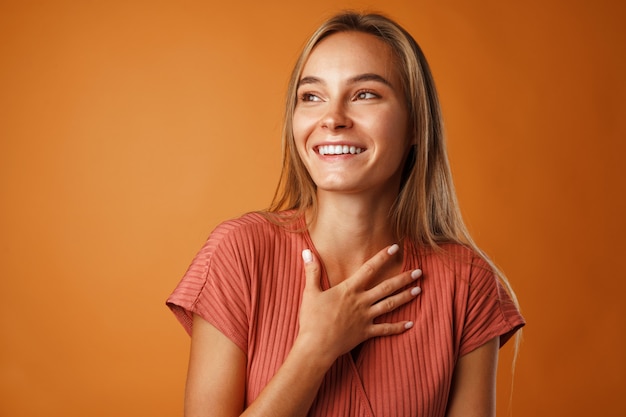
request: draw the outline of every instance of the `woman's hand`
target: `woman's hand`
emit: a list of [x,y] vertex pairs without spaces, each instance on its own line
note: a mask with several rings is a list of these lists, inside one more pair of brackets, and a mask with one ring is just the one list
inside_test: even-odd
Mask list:
[[[325,374],[339,355],[348,352],[360,343],[372,337],[400,334],[413,326],[411,321],[392,323],[373,323],[376,317],[394,310],[412,300],[420,292],[419,287],[397,292],[421,276],[420,270],[406,272],[387,279],[371,288],[372,284],[382,267],[399,249],[396,244],[376,254],[369,260],[351,277],[326,291],[322,291],[320,285],[320,265],[312,256],[310,251],[303,253],[305,261],[306,284],[300,311],[300,329],[294,345],[281,367],[254,401],[243,412],[244,416],[305,416],[309,410]],[[194,322],[189,372],[186,393],[186,416],[235,416],[242,412],[245,392],[246,356],[233,342],[204,320],[196,316]]]
[[404,321],[392,323],[374,323],[375,318],[392,311],[414,299],[422,291],[417,286],[403,291],[397,292],[421,276],[421,270],[408,271],[387,279],[371,288],[372,282],[386,262],[399,250],[398,245],[392,245],[376,254],[360,267],[355,274],[328,290],[322,291],[320,284],[321,266],[308,248],[302,254],[305,264],[306,284],[300,309],[298,341],[305,343],[319,354],[323,363],[329,367],[340,355],[348,352],[364,341],[374,337],[400,334],[414,326],[412,321]]

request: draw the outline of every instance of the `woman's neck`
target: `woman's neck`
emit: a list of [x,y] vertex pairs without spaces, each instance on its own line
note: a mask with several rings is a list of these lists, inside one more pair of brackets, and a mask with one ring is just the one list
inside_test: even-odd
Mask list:
[[[335,285],[351,275],[366,261],[385,247],[397,242],[390,221],[390,211],[394,201],[384,196],[374,196],[369,201],[357,196],[318,193],[318,212],[316,218],[312,219],[309,214],[307,219],[309,223],[309,233],[327,271],[331,285]],[[402,256],[398,256],[382,273],[386,275],[400,269],[402,262]]]

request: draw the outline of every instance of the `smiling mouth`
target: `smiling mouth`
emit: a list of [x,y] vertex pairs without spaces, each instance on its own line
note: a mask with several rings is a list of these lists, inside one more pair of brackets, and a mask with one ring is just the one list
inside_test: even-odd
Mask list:
[[359,147],[344,145],[324,145],[318,147],[318,153],[321,155],[332,155],[353,154],[359,154],[365,150]]

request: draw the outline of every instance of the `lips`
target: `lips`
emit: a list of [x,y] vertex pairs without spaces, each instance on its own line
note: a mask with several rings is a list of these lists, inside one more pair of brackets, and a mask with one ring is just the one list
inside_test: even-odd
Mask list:
[[347,145],[322,145],[317,148],[318,153],[321,155],[333,155],[354,154],[360,154],[364,149],[359,147]]

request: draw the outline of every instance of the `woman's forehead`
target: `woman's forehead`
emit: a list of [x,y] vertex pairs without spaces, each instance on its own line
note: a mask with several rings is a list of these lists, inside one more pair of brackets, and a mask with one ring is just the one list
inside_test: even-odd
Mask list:
[[316,45],[306,61],[300,79],[314,77],[319,79],[332,78],[350,79],[366,74],[376,74],[394,84],[398,82],[397,65],[397,60],[390,46],[378,37],[363,32],[352,31],[335,33],[325,38]]

